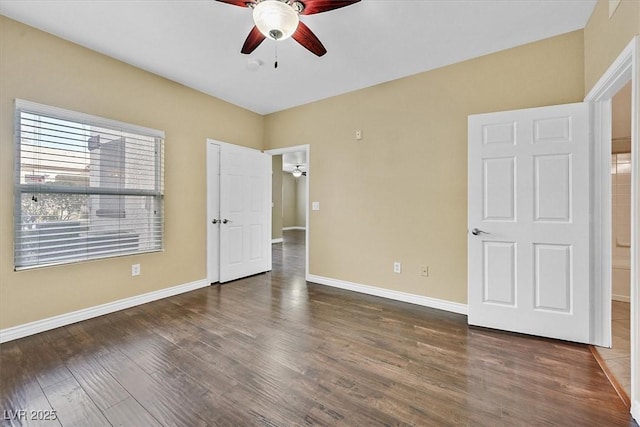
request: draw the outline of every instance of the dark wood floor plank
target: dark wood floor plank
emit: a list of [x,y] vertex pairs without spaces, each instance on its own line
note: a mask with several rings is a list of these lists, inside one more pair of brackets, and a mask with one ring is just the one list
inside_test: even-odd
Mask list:
[[[9,409],[51,409],[59,412],[61,418],[52,425],[101,425],[163,426],[318,425],[353,426],[402,425],[431,426],[636,426],[586,346],[468,326],[464,316],[304,282],[304,231],[287,231],[284,244],[274,244],[274,271],[223,285],[216,285],[0,345],[0,404]],[[32,425],[30,421],[3,423],[9,425]]]
[[38,334],[17,340],[17,343],[21,350],[24,358],[23,363],[30,368],[31,374],[35,376],[42,388],[44,388],[62,381],[72,378],[72,374],[70,372],[46,339],[46,335]]
[[62,425],[66,427],[83,426],[101,427],[102,426],[107,427],[111,425],[104,416],[77,381],[73,377],[69,379],[53,384],[43,389],[52,407],[56,409],[56,414]]
[[134,399],[130,397],[120,402],[104,411],[105,416],[112,426],[117,427],[138,427],[142,426],[149,427],[159,427],[163,426]]
[[[60,426],[58,419],[37,380],[22,363],[26,359],[17,343],[17,341],[0,344],[0,412],[0,418],[2,426]],[[54,415],[44,418],[37,415],[44,414]]]
[[211,409],[202,402],[206,402],[207,391],[185,380],[184,376],[176,368],[170,368],[155,377],[149,374],[128,357],[121,353],[114,352],[108,355],[102,355],[100,362],[111,374],[129,393],[137,401],[157,420],[163,425],[180,426],[205,426],[208,413]]
[[[235,387],[244,374],[244,366],[218,349],[210,346],[206,343],[200,340],[196,340],[191,342],[185,342],[181,347],[173,349],[171,352],[185,352],[190,355],[186,360],[194,359],[205,365],[208,373],[221,381],[217,388]],[[199,377],[197,370],[192,376]],[[189,368],[190,363],[187,363],[187,371]],[[206,382],[209,379],[205,377]]]
[[98,359],[92,355],[78,355],[68,360],[66,364],[78,382],[93,401],[101,410],[105,410],[125,400],[131,398],[129,394],[115,378],[100,364]]
[[94,333],[99,328],[104,328],[105,322],[96,319],[92,319],[86,322],[77,323],[64,328],[60,328],[44,335],[49,345],[61,360],[65,360],[65,365],[87,394],[102,411],[130,397],[126,391],[98,362],[97,355],[110,352],[104,340],[97,339]]

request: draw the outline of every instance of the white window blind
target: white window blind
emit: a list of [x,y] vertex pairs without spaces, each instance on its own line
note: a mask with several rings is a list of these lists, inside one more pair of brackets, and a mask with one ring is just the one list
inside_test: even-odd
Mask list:
[[15,212],[14,264],[16,270],[28,268],[145,252],[159,251],[163,249],[163,148],[164,132],[21,100],[16,100]]

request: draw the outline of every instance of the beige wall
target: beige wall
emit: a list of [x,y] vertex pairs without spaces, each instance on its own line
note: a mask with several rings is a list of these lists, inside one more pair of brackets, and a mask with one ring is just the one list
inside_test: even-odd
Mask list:
[[[582,30],[542,41],[266,116],[265,129],[265,148],[277,148],[297,145],[301,139],[310,144],[312,178],[309,199],[320,202],[320,211],[310,211],[310,273],[317,275],[457,302],[466,303],[467,173],[467,116],[471,114],[582,101],[584,88],[584,51]],[[391,273],[394,260],[403,262],[403,274]],[[420,277],[420,265],[430,266],[430,278]],[[363,131],[363,141],[354,140],[357,128]]]
[[612,299],[622,299],[628,301],[630,296],[630,268],[631,256],[630,251],[631,235],[631,155],[628,151],[627,153],[612,154],[611,175],[611,187],[612,207],[611,211],[612,223]]
[[283,200],[283,227],[306,227],[306,205],[307,201],[306,192],[306,177],[302,176],[298,178],[293,177],[291,173],[283,173],[283,184],[282,188]]
[[291,173],[283,173],[282,198],[283,196],[283,209],[282,213],[283,217],[283,227],[287,228],[297,226],[297,197],[296,180]]
[[296,179],[296,226],[301,227],[306,227],[306,217],[307,201],[306,176],[301,176]]
[[[578,31],[263,117],[0,16],[0,228],[0,329],[204,278],[205,274],[205,138],[264,149],[294,146],[302,138],[311,145],[314,178],[311,182],[310,198],[321,202],[321,211],[311,211],[310,273],[462,303],[466,303],[466,122],[469,114],[581,101],[584,94],[638,29],[638,21],[624,17],[638,13],[638,6],[624,0],[612,22],[602,16],[605,0],[600,0],[584,34]],[[26,99],[166,131],[166,252],[19,272],[12,271],[13,98]],[[143,275],[131,278],[130,264],[140,262]],[[391,273],[392,261],[403,262],[403,274]],[[430,278],[419,276],[420,265],[430,266]],[[365,139],[356,142],[354,132],[362,128]]]
[[585,72],[585,95],[589,91],[609,67],[634,36],[640,34],[640,0],[622,0],[613,16],[609,19],[609,0],[599,0],[584,30]]
[[[259,148],[263,146],[263,117],[245,110],[0,16],[0,328],[5,328],[197,280],[204,279],[206,272],[205,248],[206,244],[205,141],[207,137],[236,144]],[[17,272],[13,271],[12,241],[13,237],[13,98],[19,98],[166,131],[165,160],[165,252],[125,257]],[[131,263],[141,263],[142,276],[131,277]]]
[[283,225],[283,207],[282,188],[283,182],[282,161],[283,163],[282,155],[274,155],[272,158],[272,200],[273,204],[272,209],[272,239],[278,239],[283,237],[282,231]]

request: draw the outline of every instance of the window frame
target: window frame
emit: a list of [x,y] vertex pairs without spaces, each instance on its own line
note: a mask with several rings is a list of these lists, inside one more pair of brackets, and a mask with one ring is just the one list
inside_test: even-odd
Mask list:
[[[67,265],[79,262],[164,251],[164,145],[165,135],[164,131],[154,129],[93,115],[51,106],[16,98],[14,105],[14,167],[13,188],[14,206],[13,243],[14,247],[13,256],[14,271],[33,269],[57,265]],[[160,212],[158,219],[160,227],[159,247],[118,253],[95,255],[89,255],[80,259],[60,260],[49,262],[45,261],[27,265],[18,265],[16,252],[19,237],[18,230],[22,223],[22,194],[50,194],[69,194],[121,196],[144,196],[151,197]],[[123,186],[119,188],[110,188],[74,186],[43,182],[21,183],[21,176],[22,169],[21,164],[22,145],[21,140],[21,118],[23,112],[75,123],[83,125],[106,128],[153,138],[155,146],[155,157],[153,161],[154,189],[148,190]]]

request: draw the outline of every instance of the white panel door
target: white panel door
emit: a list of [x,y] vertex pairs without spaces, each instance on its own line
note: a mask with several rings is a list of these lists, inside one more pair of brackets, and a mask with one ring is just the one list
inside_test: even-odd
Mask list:
[[589,105],[585,103],[572,104],[469,116],[468,139],[469,146],[468,173],[468,324],[586,343],[590,342],[590,293],[591,289],[590,236],[590,158]]
[[222,143],[220,154],[220,282],[226,282],[251,275],[271,270],[271,156],[252,149]]

